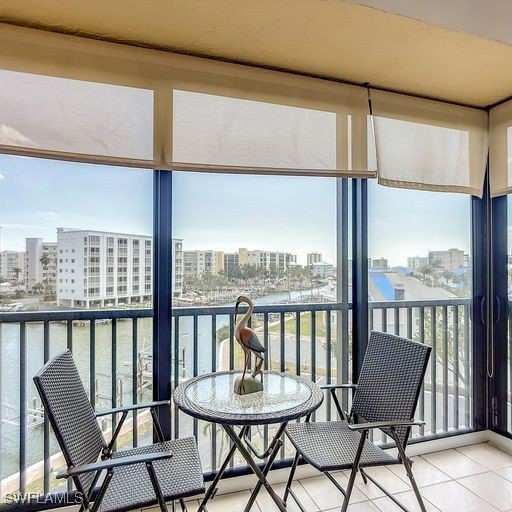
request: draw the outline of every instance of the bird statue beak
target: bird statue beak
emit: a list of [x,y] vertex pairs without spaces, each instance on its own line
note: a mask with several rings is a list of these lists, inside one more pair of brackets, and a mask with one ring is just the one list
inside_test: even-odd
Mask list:
[[240,302],[241,301],[237,301],[235,305],[235,319],[238,314],[238,310]]

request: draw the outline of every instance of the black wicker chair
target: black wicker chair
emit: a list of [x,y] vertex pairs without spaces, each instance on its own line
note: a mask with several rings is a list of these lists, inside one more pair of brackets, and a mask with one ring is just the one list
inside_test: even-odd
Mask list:
[[[402,504],[368,474],[363,468],[373,466],[396,464],[404,465],[421,510],[426,510],[411,469],[412,461],[404,454],[412,425],[424,425],[423,421],[413,419],[421,387],[431,350],[428,346],[387,333],[372,332],[362,366],[357,386],[352,384],[323,386],[331,394],[341,420],[325,422],[302,422],[288,425],[285,432],[297,451],[284,495],[284,502],[290,494],[304,512],[302,506],[291,489],[294,473],[300,457],[325,474],[344,495],[341,511],[347,511],[356,476],[359,470],[365,485],[369,479],[376,485],[402,509],[408,511]],[[373,429],[380,429],[393,439],[398,449],[398,457],[394,457],[368,440],[368,432]],[[343,413],[336,394],[336,388],[355,390],[350,414]],[[346,490],[342,488],[329,472],[344,469],[352,469]]]
[[[94,413],[69,350],[59,354],[47,363],[33,379],[67,464],[67,470],[59,473],[56,478],[72,478],[83,499],[81,510],[102,511],[125,511],[158,504],[163,512],[167,510],[165,502],[170,501],[179,500],[182,508],[186,510],[183,498],[204,492],[203,474],[195,441],[192,437],[164,442],[158,418],[155,412],[158,407],[170,407],[170,401],[155,402],[122,407],[99,413]],[[150,408],[158,438],[161,442],[151,445],[115,452],[113,448],[128,412],[143,408]],[[97,418],[109,414],[122,414],[109,443],[105,441],[98,424]],[[93,493],[96,483],[100,482],[100,477],[104,477],[99,489]]]

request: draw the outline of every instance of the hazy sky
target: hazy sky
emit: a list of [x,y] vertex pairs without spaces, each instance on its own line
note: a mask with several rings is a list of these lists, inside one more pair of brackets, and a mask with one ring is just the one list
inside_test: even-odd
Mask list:
[[[250,249],[279,250],[297,254],[299,263],[304,263],[307,252],[321,252],[325,261],[335,263],[335,179],[329,178],[270,177],[175,173],[173,188],[174,197],[173,206],[174,237],[183,238],[185,249],[213,249],[231,251],[243,246]],[[141,234],[152,234],[152,171],[125,169],[0,155],[0,209],[1,249],[25,250],[25,237],[39,237],[55,242],[57,226]],[[434,193],[387,188],[371,183],[369,190],[369,248],[371,257],[387,257],[391,265],[405,265],[407,256],[426,255],[428,250],[437,250],[455,247],[468,252],[470,244],[470,197],[463,195]]]

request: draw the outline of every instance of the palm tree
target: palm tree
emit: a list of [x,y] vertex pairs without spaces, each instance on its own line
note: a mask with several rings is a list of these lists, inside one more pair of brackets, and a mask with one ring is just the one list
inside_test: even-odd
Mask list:
[[18,267],[16,267],[12,269],[13,278],[12,276],[12,279],[13,283],[19,284],[19,277],[22,271],[22,269]]
[[14,267],[11,272],[12,272],[11,285],[15,288],[16,296],[17,298],[19,294],[19,288],[20,284],[19,277],[22,271],[22,269],[18,267]]
[[43,254],[39,260],[42,266],[44,271],[46,272],[46,276],[44,282],[44,299],[47,300],[48,298],[49,281],[48,270],[50,264],[53,260],[47,253],[43,253]]

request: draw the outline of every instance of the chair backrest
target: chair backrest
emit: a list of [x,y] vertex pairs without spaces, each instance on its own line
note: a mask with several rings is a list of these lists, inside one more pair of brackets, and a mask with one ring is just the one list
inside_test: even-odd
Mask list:
[[[81,465],[95,462],[106,445],[88,397],[81,380],[70,351],[63,351],[46,363],[33,379],[42,401],[43,405],[66,461],[68,467]],[[87,495],[94,478],[94,473],[88,473],[74,479],[77,490]]]
[[[431,347],[395,335],[373,331],[370,335],[350,413],[359,416],[370,422],[378,421],[409,420],[413,419],[422,383],[431,351]],[[405,448],[411,428],[398,428],[397,432],[399,441]],[[391,431],[387,429],[381,429],[390,436]]]

